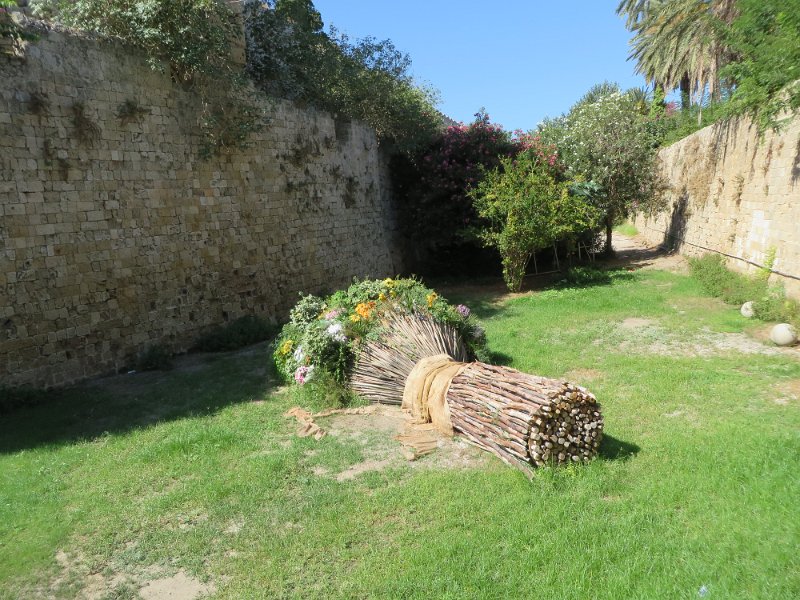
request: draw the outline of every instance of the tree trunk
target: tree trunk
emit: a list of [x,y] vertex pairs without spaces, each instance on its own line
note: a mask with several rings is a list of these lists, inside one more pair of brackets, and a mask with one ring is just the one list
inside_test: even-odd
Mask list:
[[609,214],[606,218],[605,222],[606,234],[606,241],[604,253],[608,256],[612,256],[614,252],[613,251],[612,241],[613,227],[614,220],[613,215]]
[[686,73],[681,77],[679,85],[681,100],[681,106],[682,110],[687,110],[690,108],[691,100],[691,82],[688,73]]

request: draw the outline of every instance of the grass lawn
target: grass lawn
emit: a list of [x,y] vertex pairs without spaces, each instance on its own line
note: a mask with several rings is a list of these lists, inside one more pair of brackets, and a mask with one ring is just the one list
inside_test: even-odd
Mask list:
[[0,598],[135,598],[146,582],[181,574],[219,598],[610,598],[800,598],[800,403],[800,362],[794,354],[767,347],[741,333],[750,324],[733,309],[702,295],[697,284],[686,276],[655,270],[621,271],[584,288],[556,288],[508,298],[486,287],[455,287],[445,296],[473,307],[499,360],[523,371],[574,380],[591,388],[603,405],[607,436],[599,459],[586,466],[539,470],[532,481],[493,458],[465,468],[424,468],[431,455],[412,465],[401,461],[342,482],[333,476],[364,460],[368,448],[357,437],[296,438],[294,422],[283,415],[298,399],[271,381],[265,344],[237,353],[197,356],[173,372],[122,376],[54,395],[53,402],[0,417]]
[[622,234],[626,236],[634,236],[639,233],[636,227],[631,223],[631,222],[627,221],[623,223],[614,227],[614,231]]

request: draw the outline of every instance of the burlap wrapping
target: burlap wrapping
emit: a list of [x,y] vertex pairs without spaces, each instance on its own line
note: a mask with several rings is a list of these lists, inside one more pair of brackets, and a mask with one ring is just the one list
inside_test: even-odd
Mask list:
[[452,381],[468,364],[456,362],[449,355],[441,354],[424,358],[417,362],[405,382],[402,405],[402,409],[409,411],[415,420],[426,423],[432,423],[437,430],[449,436],[453,435],[453,427],[451,422],[449,409],[446,398],[448,390]]

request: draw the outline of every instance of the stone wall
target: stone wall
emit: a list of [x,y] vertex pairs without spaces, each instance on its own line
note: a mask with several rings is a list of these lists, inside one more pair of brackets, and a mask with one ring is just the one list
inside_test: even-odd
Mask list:
[[[246,314],[281,319],[301,291],[321,292],[343,286],[355,276],[385,277],[402,271],[386,165],[373,132],[361,124],[337,121],[327,114],[303,110],[279,101],[263,101],[270,124],[251,138],[249,148],[206,161],[198,157],[203,139],[198,129],[199,97],[153,69],[130,48],[51,31],[17,57],[0,53],[0,261],[0,385],[56,386],[125,367],[147,346],[160,343],[175,351],[185,351],[204,330]],[[133,118],[119,118],[121,105],[141,108]]]
[[668,210],[654,217],[639,216],[634,224],[647,239],[689,255],[698,255],[711,251],[727,254],[730,268],[750,273],[766,262],[770,253],[775,253],[771,282],[783,284],[788,294],[800,298],[800,118],[796,118],[779,133],[768,131],[761,140],[755,126],[746,119],[710,126],[662,150],[663,171],[669,183]]

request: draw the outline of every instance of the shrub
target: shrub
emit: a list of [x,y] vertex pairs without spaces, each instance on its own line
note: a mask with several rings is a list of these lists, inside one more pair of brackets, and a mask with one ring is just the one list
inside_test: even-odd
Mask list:
[[404,226],[406,234],[419,254],[418,258],[419,268],[428,273],[479,272],[488,262],[496,269],[497,255],[486,256],[485,252],[477,251],[482,246],[475,233],[485,225],[479,216],[468,191],[479,184],[485,173],[501,167],[501,159],[514,156],[523,149],[535,143],[532,138],[518,132],[514,135],[491,121],[489,115],[481,109],[469,125],[453,125],[440,134],[431,144],[412,157],[410,163],[394,169],[396,194],[403,204]]
[[200,337],[191,349],[195,351],[212,352],[220,352],[233,350],[267,340],[275,334],[276,328],[263,319],[253,315],[247,315],[239,318],[223,327],[217,327]]
[[754,302],[754,311],[757,318],[767,321],[781,321],[800,323],[800,306],[795,300],[787,299],[781,286],[769,286],[768,281],[772,259],[775,253],[771,252],[767,261],[768,265],[753,276],[749,276],[731,271],[726,267],[726,259],[721,255],[709,253],[697,258],[690,258],[689,262],[692,274],[709,294],[720,298],[727,303],[739,306],[749,301]]
[[660,174],[656,148],[659,141],[651,126],[651,119],[640,111],[640,101],[633,91],[622,92],[616,84],[605,83],[593,87],[562,117],[547,121],[540,126],[541,134],[559,149],[559,159],[566,165],[570,178],[581,178],[596,185],[596,189],[591,195],[592,204],[603,211],[606,234],[606,252],[612,253],[613,226],[638,210],[656,210],[662,207],[664,183]]
[[16,0],[0,0],[0,39],[4,38],[9,39],[16,43],[23,41],[32,41],[36,40],[36,36],[18,25],[14,20],[11,13],[12,10],[17,8],[17,4]]
[[519,291],[530,259],[536,251],[560,241],[572,240],[597,226],[602,212],[587,202],[583,196],[570,193],[570,185],[560,180],[558,166],[555,155],[548,157],[540,154],[534,149],[527,149],[514,159],[502,159],[500,169],[488,173],[485,179],[470,192],[479,214],[488,225],[478,233],[486,244],[498,248],[502,258],[504,278],[510,291]]
[[568,287],[580,288],[601,285],[607,285],[611,284],[613,280],[609,272],[589,266],[571,267],[567,272],[563,281],[561,282],[563,286]]
[[453,306],[431,289],[413,279],[356,280],[347,289],[338,291],[324,299],[311,295],[303,296],[290,314],[290,319],[275,342],[273,356],[276,368],[287,382],[302,385],[311,382],[329,381],[345,387],[355,362],[360,342],[377,338],[381,328],[381,315],[389,311],[414,312],[429,315],[436,320],[453,326],[461,335],[473,355],[485,355],[485,339],[467,307]]
[[750,277],[732,271],[727,268],[725,259],[722,255],[708,253],[699,258],[690,258],[689,263],[693,275],[707,292],[713,296],[718,297],[727,303],[740,305],[748,301],[755,301],[763,296],[767,290],[766,282],[762,279]]

